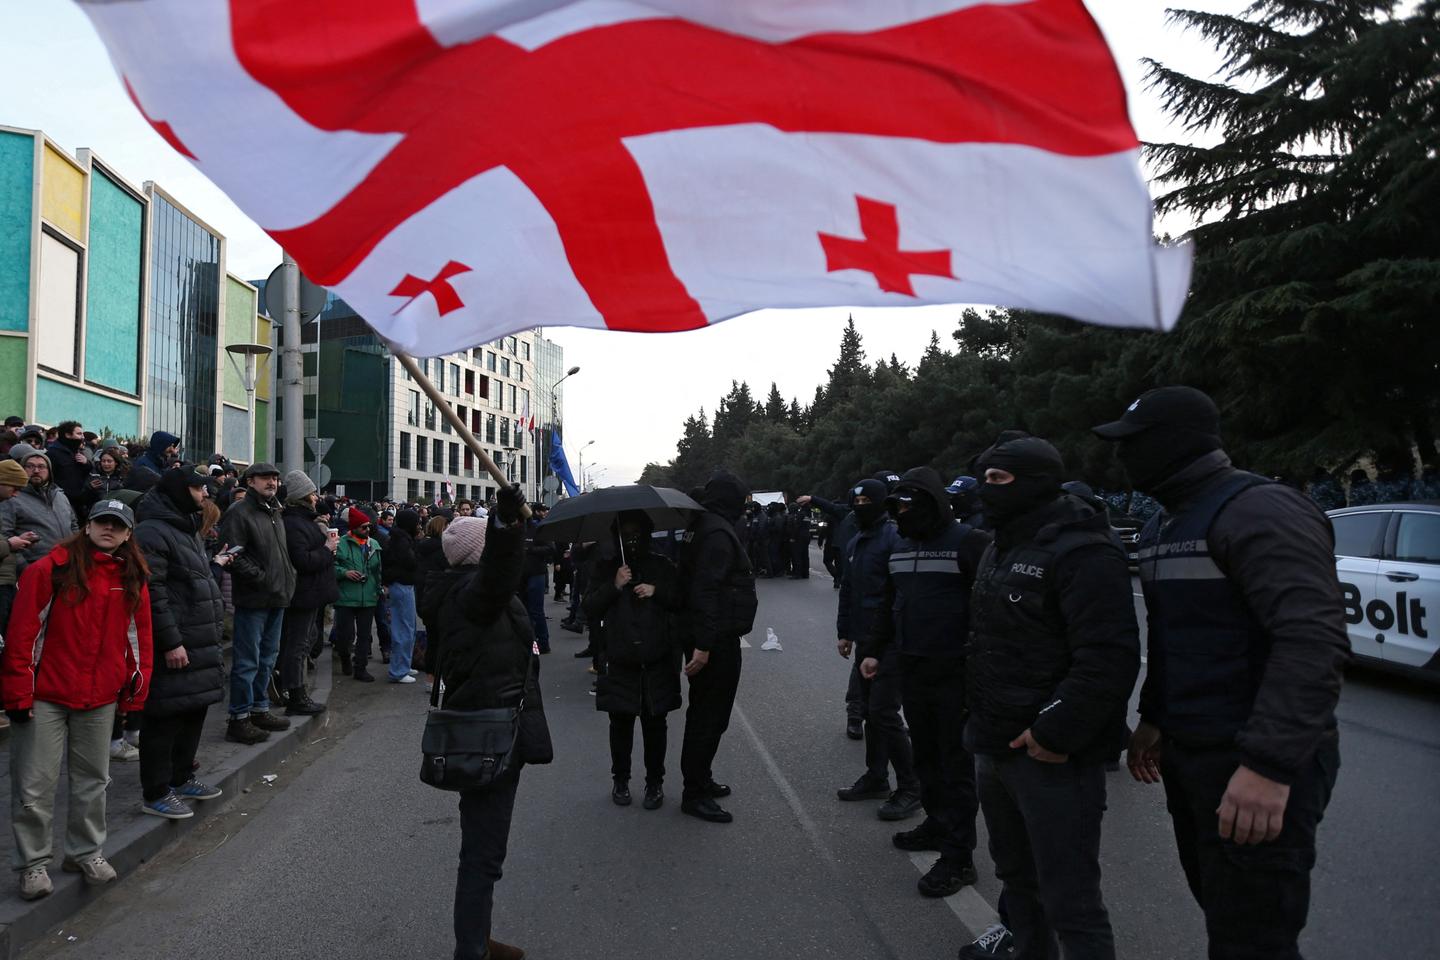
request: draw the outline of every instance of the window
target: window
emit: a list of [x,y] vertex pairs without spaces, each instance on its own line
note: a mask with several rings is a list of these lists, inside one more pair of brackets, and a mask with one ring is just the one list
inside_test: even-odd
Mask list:
[[436,410],[433,404],[427,398],[424,408],[424,427],[429,430],[436,430]]
[[472,361],[478,364],[482,362],[483,356],[483,350],[477,347],[472,349],[470,352]]
[[419,497],[419,481],[416,479],[408,479],[406,489],[406,498],[408,503],[414,503],[418,501]]
[[453,432],[449,420],[441,416],[439,424],[441,432],[445,434],[450,434]]
[[1440,563],[1440,513],[1403,512],[1400,516],[1395,552],[1397,560],[1419,563]]
[[402,468],[410,468],[410,434],[405,432],[400,432],[399,437],[400,441],[399,446],[399,466]]
[[471,369],[466,369],[464,375],[465,383],[464,392],[466,396],[473,396],[475,392],[475,371]]
[[427,472],[427,463],[428,445],[424,437],[417,437],[415,451],[415,469],[421,472]]
[[502,446],[509,446],[510,440],[510,420],[507,418],[500,418],[500,428],[499,441]]
[[464,469],[468,475],[473,475],[474,463],[474,457],[472,452],[467,445],[463,453]]
[[508,377],[511,375],[510,368],[511,367],[509,359],[503,357],[499,359],[499,372],[501,376]]
[[519,470],[519,481],[523,484],[527,482],[527,456],[523,454],[519,458],[520,465]]
[[520,382],[524,382],[524,366],[517,361],[514,365],[513,370],[515,379]]
[[424,483],[424,498],[427,503],[433,503],[435,499],[435,482],[432,480],[426,480]]
[[435,438],[432,442],[432,471],[436,473],[444,473],[444,442]]
[[1335,534],[1335,555],[1362,558],[1378,557],[1383,533],[1388,521],[1388,513],[1377,511],[1337,516],[1331,519]]
[[513,336],[508,337],[506,343],[507,343],[506,350],[512,355],[517,355],[517,339]]
[[42,331],[37,350],[37,363],[51,370],[72,376],[77,374],[77,366],[80,300],[79,283],[82,255],[80,250],[43,228],[40,239],[40,271],[36,308],[36,331]]
[[531,349],[528,341],[520,341],[521,355],[521,359],[528,361],[531,359]]
[[496,414],[486,414],[485,435],[485,442],[494,444],[496,435]]
[[456,363],[449,364],[450,375],[451,393],[458,395],[461,393],[461,389],[460,368]]
[[433,379],[434,384],[442,394],[445,390],[445,365],[443,361],[437,360],[435,364],[436,368]]
[[420,395],[418,391],[414,390],[409,390],[409,407],[407,413],[407,423],[412,426],[419,426]]
[[486,369],[491,372],[495,372],[497,368],[497,355],[493,352],[487,352],[486,359]]
[[489,389],[489,385],[490,381],[488,377],[482,375],[479,379],[479,397],[483,399],[488,399],[490,394]]
[[513,384],[508,384],[509,408],[510,412],[514,413],[518,413],[517,396],[517,387]]
[[471,423],[470,427],[472,434],[479,435],[482,430],[482,416],[480,411],[477,409],[471,411]]

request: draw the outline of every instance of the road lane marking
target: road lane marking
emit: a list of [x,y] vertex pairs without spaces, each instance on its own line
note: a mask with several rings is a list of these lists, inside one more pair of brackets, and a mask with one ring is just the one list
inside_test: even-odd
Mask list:
[[[800,798],[761,739],[740,705],[736,703],[733,709],[733,715],[751,743],[770,777],[781,793],[821,861],[836,880],[836,889],[846,889],[854,880],[840,872],[837,859],[828,848],[818,827],[806,810]],[[866,908],[863,897],[843,897],[851,913],[867,927],[876,943],[880,945],[889,960],[900,960],[880,926]]]
[[[988,928],[1000,922],[998,914],[984,898],[973,886],[965,886],[957,894],[942,898],[973,937],[977,937]],[[939,857],[939,853],[929,852],[913,852],[909,855],[911,861],[922,874],[927,873]]]

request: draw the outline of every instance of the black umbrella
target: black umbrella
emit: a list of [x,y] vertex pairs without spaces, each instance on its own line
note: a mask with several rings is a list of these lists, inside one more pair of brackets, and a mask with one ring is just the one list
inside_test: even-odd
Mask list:
[[640,511],[648,516],[657,530],[672,530],[687,527],[695,515],[705,510],[701,505],[679,490],[645,485],[630,485],[602,489],[562,500],[554,506],[546,518],[536,529],[536,538],[564,542],[583,542],[607,539],[619,514],[628,511]]

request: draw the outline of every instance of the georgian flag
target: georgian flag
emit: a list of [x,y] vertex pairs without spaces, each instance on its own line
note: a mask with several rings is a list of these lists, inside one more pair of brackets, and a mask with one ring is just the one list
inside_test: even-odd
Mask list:
[[1102,35],[1080,0],[384,0],[82,0],[137,106],[152,125],[289,251],[310,278],[334,290],[398,347],[427,356],[453,351],[538,323],[658,332],[691,329],[765,307],[977,303],[1032,308],[1108,325],[1168,329],[1180,312],[1189,282],[1189,248],[1157,248],[1121,79]]

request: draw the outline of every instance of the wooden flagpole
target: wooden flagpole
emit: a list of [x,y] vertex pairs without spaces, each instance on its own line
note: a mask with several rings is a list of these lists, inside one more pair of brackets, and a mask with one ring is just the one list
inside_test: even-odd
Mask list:
[[[450,403],[440,392],[412,358],[392,345],[390,349],[392,353],[456,432],[485,469],[502,489],[510,489],[512,485],[481,445],[469,428],[454,410]],[[532,513],[526,503],[522,508],[522,516],[528,519]]]

